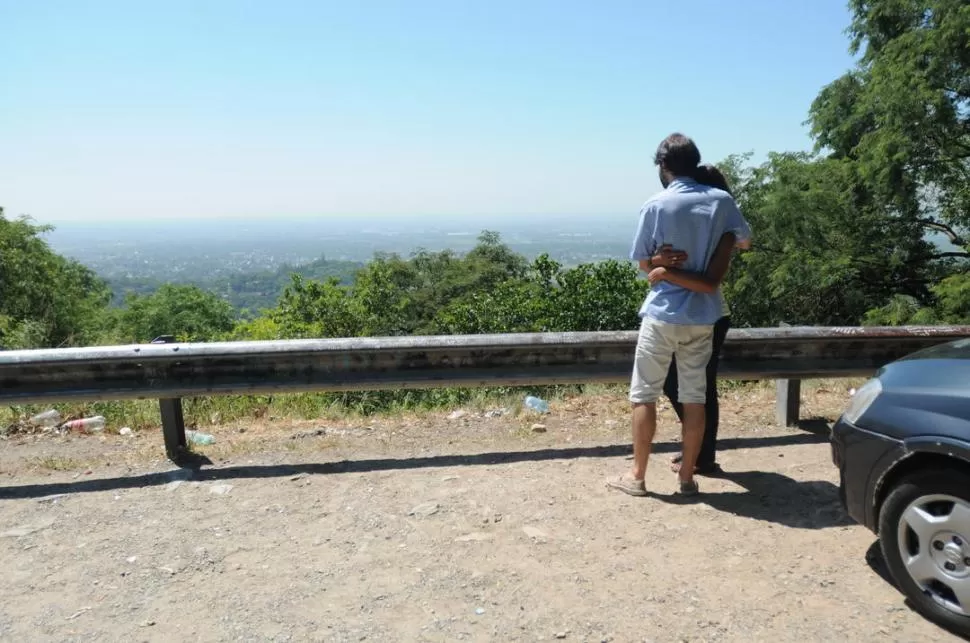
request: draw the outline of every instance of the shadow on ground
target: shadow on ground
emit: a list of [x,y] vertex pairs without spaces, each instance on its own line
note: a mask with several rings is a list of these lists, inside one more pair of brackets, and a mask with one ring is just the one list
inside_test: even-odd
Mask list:
[[798,481],[779,473],[759,471],[743,471],[739,472],[722,472],[717,478],[728,480],[744,488],[744,491],[710,492],[695,498],[685,498],[675,495],[648,494],[653,497],[672,504],[703,503],[717,510],[743,517],[774,523],[788,527],[803,529],[821,529],[846,526],[857,524],[844,512],[839,498],[838,487],[827,481]]
[[[600,446],[544,449],[520,451],[428,456],[424,457],[367,459],[301,464],[236,466],[208,469],[200,467],[206,460],[196,460],[177,470],[150,474],[66,482],[0,487],[0,499],[18,499],[44,497],[49,495],[94,492],[162,485],[175,480],[195,480],[199,481],[270,478],[290,476],[303,473],[317,475],[467,466],[477,466],[539,461],[627,456],[633,450],[629,444]],[[795,433],[790,435],[755,438],[728,438],[719,441],[719,450],[792,446],[823,443],[828,440],[827,436],[810,433]],[[654,453],[671,453],[679,450],[679,443],[659,443],[654,446]]]

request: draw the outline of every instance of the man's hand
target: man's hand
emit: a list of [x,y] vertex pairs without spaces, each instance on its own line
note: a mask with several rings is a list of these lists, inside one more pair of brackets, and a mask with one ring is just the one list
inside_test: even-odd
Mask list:
[[648,274],[648,280],[651,286],[655,285],[660,282],[665,281],[668,275],[668,271],[666,267],[658,267],[651,270]]
[[685,261],[687,260],[688,256],[686,252],[679,250],[675,250],[668,244],[661,247],[655,255],[650,260],[652,266],[659,267],[663,267],[680,268]]

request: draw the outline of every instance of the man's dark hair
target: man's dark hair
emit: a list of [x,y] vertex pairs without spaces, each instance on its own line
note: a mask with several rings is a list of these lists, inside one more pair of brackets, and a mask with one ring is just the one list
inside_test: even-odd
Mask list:
[[727,193],[732,194],[726,178],[722,172],[715,166],[710,164],[699,165],[694,174],[695,180],[699,183],[722,190]]
[[675,176],[693,177],[701,159],[700,153],[694,142],[688,137],[679,133],[674,133],[664,139],[659,146],[655,154],[654,163]]

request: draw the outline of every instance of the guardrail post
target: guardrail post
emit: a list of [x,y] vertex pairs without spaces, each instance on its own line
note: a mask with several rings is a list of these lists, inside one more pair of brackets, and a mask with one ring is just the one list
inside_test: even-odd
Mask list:
[[797,425],[800,418],[800,402],[801,380],[776,380],[776,421],[781,426],[788,427]]
[[[171,461],[177,464],[181,462],[187,453],[187,447],[183,409],[181,398],[164,398],[159,400],[159,404],[166,454]],[[159,344],[174,343],[175,339],[173,336],[162,336],[153,340],[151,344]]]
[[[785,427],[797,426],[800,418],[800,402],[801,380],[776,380],[776,421],[778,425]],[[782,322],[778,325],[782,328],[792,327],[790,323]]]

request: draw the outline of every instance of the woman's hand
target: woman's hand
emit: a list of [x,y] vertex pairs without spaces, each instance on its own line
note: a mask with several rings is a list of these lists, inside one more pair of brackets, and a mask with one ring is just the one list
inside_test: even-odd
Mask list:
[[668,275],[667,267],[658,267],[651,270],[648,274],[648,280],[651,286],[653,286],[660,282],[665,281]]
[[652,266],[663,267],[680,268],[685,261],[687,260],[688,256],[686,252],[679,250],[675,250],[668,244],[661,247],[655,255],[650,260]]

